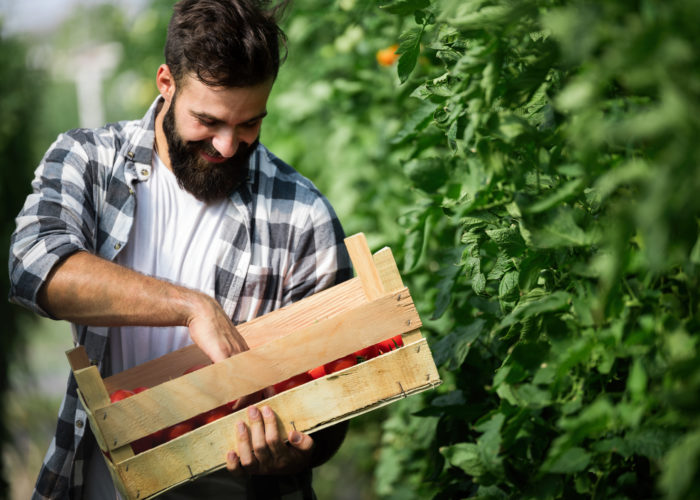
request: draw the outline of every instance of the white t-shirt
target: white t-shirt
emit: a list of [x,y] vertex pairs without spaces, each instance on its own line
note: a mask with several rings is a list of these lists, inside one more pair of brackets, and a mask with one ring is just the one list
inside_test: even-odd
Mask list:
[[[148,275],[162,279],[215,296],[215,264],[218,250],[217,239],[218,229],[225,215],[227,200],[208,204],[202,202],[180,187],[175,176],[154,152],[152,173],[149,181],[135,184],[135,194],[137,203],[136,214],[128,242],[115,262]],[[110,328],[110,344],[112,373],[116,373],[163,355],[192,343],[187,327],[135,327]],[[94,447],[85,484],[86,498],[98,500],[119,498],[99,449]]]
[[[215,296],[215,264],[218,250],[217,239],[218,229],[225,216],[227,200],[208,204],[201,201],[180,187],[175,176],[162,162],[155,153],[150,181],[138,183],[135,188],[137,204],[136,215],[128,243],[118,256],[116,262],[139,272]],[[116,373],[161,356],[192,343],[187,327],[150,327],[137,326],[110,329],[110,341],[112,372]]]

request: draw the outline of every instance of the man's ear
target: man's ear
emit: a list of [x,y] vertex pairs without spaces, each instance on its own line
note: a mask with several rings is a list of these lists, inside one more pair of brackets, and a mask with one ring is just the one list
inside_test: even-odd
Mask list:
[[162,64],[158,67],[156,79],[157,86],[161,95],[169,105],[171,103],[172,99],[175,94],[176,86],[175,80],[169,68],[166,64]]

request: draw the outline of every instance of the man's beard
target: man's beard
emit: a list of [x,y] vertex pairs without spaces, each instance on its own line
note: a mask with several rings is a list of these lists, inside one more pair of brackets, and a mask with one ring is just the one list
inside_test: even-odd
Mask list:
[[220,157],[218,153],[208,141],[185,142],[177,131],[174,113],[175,99],[173,99],[170,106],[163,119],[163,130],[167,141],[171,167],[181,187],[203,202],[212,202],[227,197],[247,178],[249,159],[259,143],[259,137],[250,145],[244,142],[240,142],[236,153],[225,161],[220,163],[207,162],[200,154],[202,150],[207,154],[214,157]]

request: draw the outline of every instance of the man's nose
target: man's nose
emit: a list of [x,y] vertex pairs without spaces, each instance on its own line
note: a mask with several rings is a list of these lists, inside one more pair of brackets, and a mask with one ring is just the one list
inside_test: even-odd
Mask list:
[[222,130],[217,133],[212,140],[212,145],[223,158],[230,158],[235,154],[238,148],[239,141],[234,131],[230,130]]

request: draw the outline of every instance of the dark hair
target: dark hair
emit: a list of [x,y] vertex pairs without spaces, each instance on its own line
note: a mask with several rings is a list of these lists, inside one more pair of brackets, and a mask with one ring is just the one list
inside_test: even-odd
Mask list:
[[174,7],[174,12],[169,24],[165,48],[165,60],[176,82],[180,83],[185,75],[192,74],[209,86],[240,87],[256,85],[277,76],[281,61],[280,52],[283,47],[286,55],[286,36],[278,25],[278,17],[284,10],[289,0],[284,1],[273,8],[269,8],[266,2],[258,0],[180,0]]

